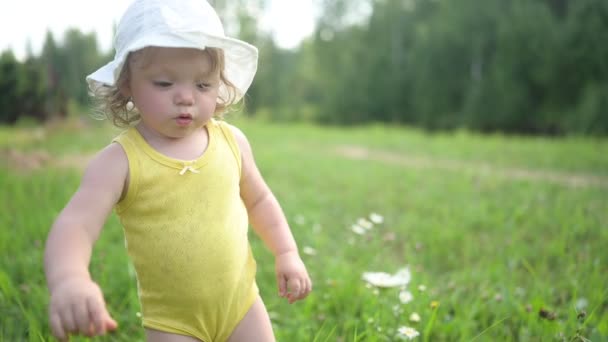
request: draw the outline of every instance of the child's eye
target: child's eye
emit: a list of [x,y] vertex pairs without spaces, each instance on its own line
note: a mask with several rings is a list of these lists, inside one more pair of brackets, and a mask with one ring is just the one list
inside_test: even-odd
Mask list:
[[173,84],[172,83],[164,81],[154,81],[153,83],[155,86],[164,88],[169,87]]
[[211,84],[209,83],[198,83],[197,86],[199,89],[207,89],[211,87]]

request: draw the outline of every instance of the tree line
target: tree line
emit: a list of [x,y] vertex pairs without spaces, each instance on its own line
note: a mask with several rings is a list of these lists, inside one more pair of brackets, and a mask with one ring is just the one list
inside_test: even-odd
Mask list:
[[[257,46],[261,52],[258,73],[246,100],[248,114],[279,120],[305,120],[344,125],[372,122],[400,123],[435,130],[466,128],[470,130],[553,135],[575,134],[608,135],[608,0],[455,0],[319,0],[320,12],[314,34],[292,51],[277,47],[270,34],[261,30],[252,2],[263,9],[264,1],[225,0],[213,2],[223,16],[230,15],[228,31]],[[12,123],[20,116],[31,116],[42,119],[65,114],[70,100],[85,107],[89,102],[84,76],[111,59],[113,53],[98,52],[96,36],[69,29],[60,45],[48,34],[40,56],[29,55],[23,63],[16,60],[9,50],[1,54],[0,63],[0,121]]]
[[24,117],[33,118],[42,121],[55,117],[63,117],[67,116],[70,105],[85,106],[90,104],[87,87],[84,77],[98,67],[110,60],[111,54],[103,54],[98,51],[97,37],[94,33],[84,34],[76,29],[69,29],[64,33],[63,41],[60,45],[49,30],[46,35],[40,55],[35,55],[29,46],[24,62],[17,60],[12,51],[8,50],[0,53],[0,122],[11,124]]

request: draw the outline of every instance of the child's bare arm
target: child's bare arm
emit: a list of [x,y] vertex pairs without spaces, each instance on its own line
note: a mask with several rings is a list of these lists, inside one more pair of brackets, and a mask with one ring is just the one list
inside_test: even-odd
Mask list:
[[114,205],[121,197],[128,171],[128,162],[122,148],[116,144],[111,144],[94,157],[85,171],[79,188],[59,215],[52,227],[47,240],[44,260],[47,283],[51,297],[49,311],[50,324],[55,336],[63,340],[71,333],[79,333],[89,335],[102,334],[109,329],[114,329],[116,325],[107,312],[101,291],[91,279],[88,269],[93,245],[97,239],[104,224]]
[[296,243],[280,205],[262,177],[255,163],[250,145],[246,137],[238,128],[231,126],[238,142],[242,157],[241,196],[247,208],[251,225],[255,231],[274,255],[277,280],[280,295],[287,298],[291,304],[297,300],[305,298],[312,289],[312,284],[306,269],[299,255]]

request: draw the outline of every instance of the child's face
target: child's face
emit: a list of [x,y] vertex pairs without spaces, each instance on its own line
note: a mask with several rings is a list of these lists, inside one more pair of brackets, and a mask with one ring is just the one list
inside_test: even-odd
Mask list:
[[219,71],[215,69],[210,57],[206,52],[196,49],[174,48],[147,48],[144,52],[129,61],[130,77],[124,93],[132,98],[134,104],[141,116],[141,122],[147,127],[167,137],[177,138],[186,136],[206,124],[215,112],[219,85]]

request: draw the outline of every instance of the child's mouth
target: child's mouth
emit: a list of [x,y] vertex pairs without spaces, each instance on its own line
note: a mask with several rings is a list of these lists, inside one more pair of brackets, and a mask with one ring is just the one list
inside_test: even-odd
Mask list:
[[193,120],[192,115],[188,114],[181,114],[175,119],[177,124],[180,126],[186,126],[190,124]]

